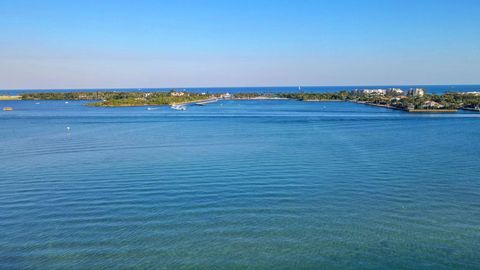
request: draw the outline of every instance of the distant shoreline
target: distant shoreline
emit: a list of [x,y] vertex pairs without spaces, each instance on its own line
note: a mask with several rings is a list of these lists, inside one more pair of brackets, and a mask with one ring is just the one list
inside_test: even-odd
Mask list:
[[169,106],[188,105],[198,103],[204,103],[208,106],[208,101],[215,100],[296,100],[304,102],[349,102],[413,113],[454,113],[460,109],[472,111],[480,111],[480,92],[452,92],[439,95],[426,93],[424,89],[417,88],[404,91],[398,88],[390,88],[388,89],[369,89],[323,93],[292,92],[288,93],[260,93],[256,92],[231,94],[225,93],[208,94],[204,93],[194,93],[182,91],[158,92],[76,92],[54,93],[50,92],[42,93],[27,93],[20,96],[0,96],[1,100],[80,100],[93,101],[86,106],[107,107],[130,107],[153,106]]
[[0,95],[0,101],[18,100],[22,100],[22,96],[18,95]]

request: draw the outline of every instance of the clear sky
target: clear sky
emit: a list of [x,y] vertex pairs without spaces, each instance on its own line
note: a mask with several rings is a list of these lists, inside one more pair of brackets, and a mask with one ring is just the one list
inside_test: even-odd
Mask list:
[[411,84],[480,84],[480,0],[298,0],[284,1],[280,0],[264,1],[260,0],[214,1],[205,0],[177,1],[104,0],[100,1],[0,0],[0,89],[40,88],[169,87],[245,86],[348,85]]

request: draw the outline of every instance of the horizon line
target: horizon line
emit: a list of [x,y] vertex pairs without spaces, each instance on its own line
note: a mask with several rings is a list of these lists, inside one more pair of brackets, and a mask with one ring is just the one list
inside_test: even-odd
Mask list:
[[0,88],[0,91],[16,91],[27,90],[31,91],[52,90],[96,90],[103,89],[101,90],[130,89],[138,89],[142,90],[149,89],[169,89],[173,90],[184,89],[208,89],[231,88],[274,88],[276,87],[281,88],[304,87],[355,87],[360,86],[365,87],[388,86],[476,86],[476,85],[480,86],[480,83],[460,83],[456,84],[367,84],[333,85],[270,85],[248,86],[200,86],[178,87],[98,87],[72,88],[68,87],[64,88],[10,88],[8,89],[4,88]]

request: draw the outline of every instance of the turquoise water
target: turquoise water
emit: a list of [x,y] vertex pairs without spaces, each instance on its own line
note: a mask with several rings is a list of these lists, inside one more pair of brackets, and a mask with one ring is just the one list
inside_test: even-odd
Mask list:
[[294,101],[222,101],[202,107],[189,107],[187,111],[174,111],[166,107],[148,111],[145,107],[125,108],[95,108],[82,106],[83,102],[41,101],[4,101],[0,105],[15,107],[13,112],[0,112],[0,269],[101,269],[124,268],[153,269],[479,269],[480,262],[480,114],[463,112],[455,114],[414,114],[348,103],[305,103]]

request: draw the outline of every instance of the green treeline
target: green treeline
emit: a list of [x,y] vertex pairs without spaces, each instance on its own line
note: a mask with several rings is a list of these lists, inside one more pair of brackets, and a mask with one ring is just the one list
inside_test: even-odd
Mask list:
[[[296,93],[237,93],[232,97],[235,99],[276,98],[293,99],[303,101],[346,101],[359,102],[376,105],[392,107],[405,110],[424,109],[442,109],[449,110],[463,108],[476,108],[480,107],[480,95],[462,93],[426,94],[422,96],[405,95],[393,92],[380,93],[366,93],[363,91],[338,91],[340,92],[322,93],[306,93],[302,92]],[[132,106],[155,105],[167,105],[194,102],[214,97],[221,97],[220,94],[211,95],[203,93],[177,92],[173,91],[167,92],[113,92],[69,92],[61,93],[57,92],[39,93],[26,93],[21,95],[22,100],[86,100],[97,101],[87,105],[96,106]]]
[[167,105],[192,102],[207,99],[209,95],[204,94],[170,91],[172,92],[101,92],[72,92],[60,93],[56,92],[40,93],[26,93],[21,95],[22,100],[87,100],[98,101],[88,104],[91,106],[132,106],[155,105]]
[[348,91],[339,91],[341,92],[325,93],[280,93],[276,95],[281,98],[295,99],[303,101],[313,100],[311,101],[333,100],[345,101],[353,99],[352,98]]
[[426,94],[423,96],[399,96],[395,97],[383,96],[366,96],[358,97],[357,101],[363,101],[368,103],[391,106],[401,109],[447,109],[454,110],[462,108],[474,108],[480,105],[480,96],[471,94],[449,93],[439,95],[437,94]]
[[235,98],[248,99],[252,99],[260,97],[275,98],[282,98],[293,99],[303,101],[345,101],[360,102],[377,105],[387,106],[405,110],[410,109],[445,109],[447,110],[465,108],[474,108],[480,105],[480,95],[459,93],[431,94],[426,94],[422,96],[409,96],[393,92],[384,94],[366,94],[361,91],[339,91],[341,92],[321,93],[281,93],[271,94],[245,93],[235,94]]

